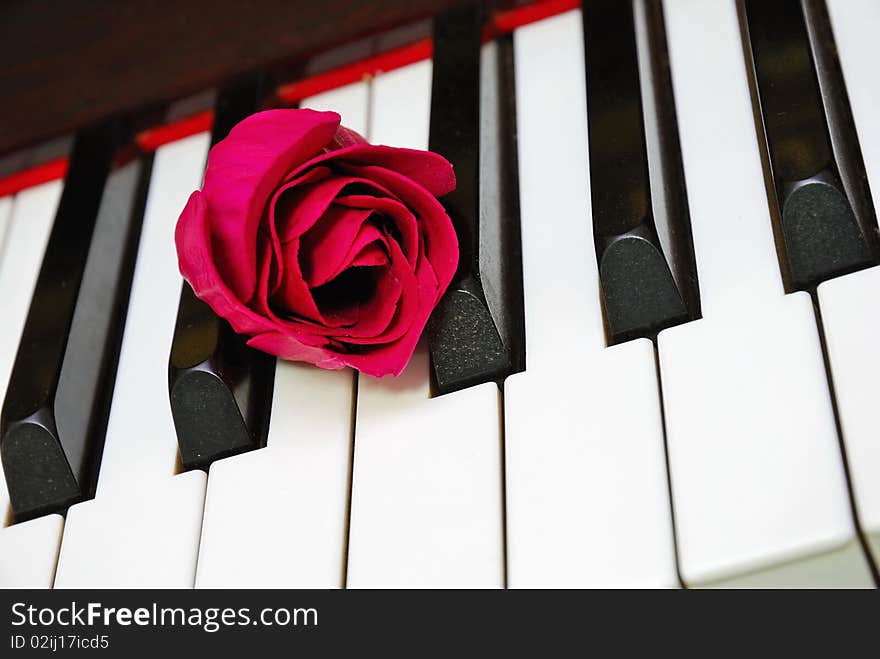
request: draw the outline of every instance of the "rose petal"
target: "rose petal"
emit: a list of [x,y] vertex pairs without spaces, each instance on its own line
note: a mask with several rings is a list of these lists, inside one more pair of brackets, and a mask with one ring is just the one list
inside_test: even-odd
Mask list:
[[280,187],[274,194],[269,206],[270,220],[275,224],[282,243],[300,237],[312,228],[326,212],[337,196],[343,191],[346,186],[355,184],[366,185],[376,190],[377,194],[385,195],[390,193],[374,185],[368,180],[354,177],[337,176],[308,185],[296,185],[296,179]]
[[321,324],[326,324],[327,320],[321,313],[312,296],[310,288],[306,282],[299,264],[301,243],[297,238],[284,244],[282,253],[285,266],[281,284],[269,300],[270,305],[279,313],[298,315]]
[[368,210],[356,210],[332,204],[324,215],[301,239],[302,246],[300,264],[306,281],[310,287],[320,286],[331,280],[347,265],[346,256],[349,262],[363,247],[372,242],[383,238],[381,231],[373,224],[365,225],[372,213]]
[[346,367],[338,354],[324,348],[305,345],[293,336],[273,331],[252,336],[247,342],[249,346],[290,361],[299,361],[311,363],[322,368],[336,370]]
[[280,261],[274,257],[273,244],[264,238],[258,241],[257,246],[258,250],[257,285],[254,296],[248,303],[249,308],[265,315],[269,312],[268,300],[271,294],[270,290],[276,278],[276,273],[280,268]]
[[[260,224],[260,234],[264,235],[268,231],[274,253],[273,268],[274,275],[271,284],[267,290],[267,295],[273,295],[281,285],[284,269],[283,264],[282,245],[276,222],[272,218],[268,218]],[[330,174],[330,169],[323,167],[317,167],[306,172],[289,185],[306,185],[327,178]]]
[[221,268],[224,280],[239,300],[250,300],[256,286],[256,240],[258,224],[271,194],[288,172],[315,156],[332,140],[341,119],[335,112],[318,112],[310,110],[270,110],[252,115],[233,127],[228,136],[213,147],[209,156],[202,192],[207,203],[215,262]]
[[[379,298],[381,293],[394,303],[390,309],[386,300],[371,301],[362,311],[360,322],[356,325],[345,329],[345,333],[334,335],[341,341],[356,345],[373,345],[396,340],[408,331],[417,313],[420,301],[418,279],[403,255],[398,244],[390,240],[386,245],[391,262],[385,278],[380,281],[383,287],[375,297]],[[391,294],[392,290],[398,290],[397,294]]]
[[331,149],[340,149],[360,144],[366,144],[367,140],[355,131],[340,125],[338,128],[331,145],[328,147]]
[[448,286],[457,268],[459,256],[458,241],[451,220],[440,202],[417,184],[396,172],[376,166],[364,166],[353,168],[345,167],[349,173],[368,179],[387,189],[409,206],[418,219],[424,241],[424,247],[428,261],[435,272],[442,294]]
[[372,145],[364,143],[325,152],[300,165],[286,176],[285,180],[293,179],[309,168],[322,163],[348,164],[355,166],[373,165],[397,172],[428,191],[433,196],[441,196],[450,192],[455,188],[455,175],[451,164],[440,155],[432,152],[378,145]]
[[374,242],[367,245],[351,260],[350,267],[377,267],[389,264],[389,258],[386,252],[378,242]]
[[[400,299],[404,291],[399,277],[388,268],[376,269],[379,274],[376,284],[375,294],[358,307],[358,315],[357,322],[347,327],[341,329],[331,337],[344,344],[369,344],[371,338],[383,333],[391,323],[400,305]],[[358,337],[371,337],[366,339],[362,339]]]
[[372,209],[389,220],[400,233],[400,240],[403,251],[413,268],[415,268],[418,256],[419,235],[418,221],[406,205],[396,199],[385,197],[374,197],[367,195],[341,195],[334,200],[334,204],[363,209]]
[[[175,240],[178,254],[179,266],[182,276],[189,282],[197,296],[211,306],[214,311],[228,320],[238,333],[255,334],[272,329],[274,325],[270,320],[254,312],[245,305],[226,284],[215,266],[215,256],[212,252],[207,207],[203,194],[196,191],[190,197],[178,221],[175,232]],[[256,268],[251,275],[256,279]]]
[[[380,377],[390,374],[397,376],[404,370],[413,353],[434,306],[438,284],[430,267],[421,267],[417,272],[419,296],[419,307],[407,332],[398,339],[383,345],[374,346],[370,351],[362,354],[345,354],[339,356],[343,363],[369,375]],[[429,265],[425,261],[422,265]]]

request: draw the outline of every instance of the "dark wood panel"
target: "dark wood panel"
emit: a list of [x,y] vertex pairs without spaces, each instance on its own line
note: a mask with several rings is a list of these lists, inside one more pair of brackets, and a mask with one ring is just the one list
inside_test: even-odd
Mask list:
[[87,123],[123,110],[161,102],[198,91],[228,77],[288,60],[301,60],[318,51],[430,16],[463,0],[181,0],[173,1],[153,0],[6,0],[0,7],[0,91],[3,97],[0,113],[0,154],[61,134]]

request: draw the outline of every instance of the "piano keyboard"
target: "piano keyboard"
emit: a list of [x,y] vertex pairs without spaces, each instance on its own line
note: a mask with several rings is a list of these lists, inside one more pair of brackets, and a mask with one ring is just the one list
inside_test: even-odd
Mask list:
[[[462,265],[403,375],[380,379],[244,354],[227,326],[189,298],[177,268],[174,225],[190,193],[200,187],[208,150],[235,122],[267,103],[259,78],[219,88],[213,127],[132,158],[124,140],[100,147],[107,180],[82,153],[97,139],[81,131],[66,181],[47,182],[0,199],[0,398],[4,399],[0,493],[0,587],[536,588],[541,587],[876,587],[880,562],[880,345],[880,241],[874,209],[880,202],[880,81],[873,70],[879,57],[880,5],[872,0],[785,0],[775,11],[750,0],[599,0],[541,19],[480,44],[483,15],[467,6],[435,19],[434,56],[299,101],[299,107],[333,110],[372,143],[440,151],[454,160],[460,187],[446,202],[462,242]],[[95,238],[77,254],[61,223],[94,227]],[[50,329],[67,341],[60,356],[33,349]],[[27,396],[41,377],[49,383],[36,413]]]

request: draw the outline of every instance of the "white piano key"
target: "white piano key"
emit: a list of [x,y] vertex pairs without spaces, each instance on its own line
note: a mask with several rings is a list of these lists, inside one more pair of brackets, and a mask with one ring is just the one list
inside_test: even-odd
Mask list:
[[[687,584],[754,585],[758,575],[763,586],[870,585],[870,575],[856,540],[820,344],[809,296],[805,292],[784,296],[774,246],[734,3],[667,0],[665,6],[671,65],[700,282],[703,319],[661,332],[658,341],[667,427],[669,460],[682,577]],[[845,568],[830,572],[824,567],[846,554]]]
[[332,110],[341,115],[342,125],[356,132],[365,137],[368,135],[368,108],[370,88],[369,82],[364,81],[343,86],[302,100],[299,107],[323,111]]
[[11,196],[0,198],[0,262],[2,262],[4,252],[3,249],[10,222],[13,200]]
[[574,11],[516,30],[514,37],[527,351],[527,370],[508,379],[505,384],[508,580],[510,587],[676,586],[677,582],[659,400],[653,346],[645,339],[605,348],[597,269],[592,242],[583,43],[580,11]]
[[[431,399],[429,395],[428,355],[423,342],[400,378],[359,377],[347,581],[348,587],[502,587],[504,580],[501,455],[499,423],[499,392],[492,383]],[[370,137],[374,143],[423,149],[427,148],[432,64],[427,60],[378,77],[373,83]]]
[[877,113],[880,106],[880,79],[877,75],[876,64],[880,55],[880,42],[877,37],[880,32],[880,4],[874,0],[826,0],[827,7],[844,78],[865,166],[868,177],[875,209],[880,208],[880,124],[877,120]]
[[71,507],[64,532],[56,580],[56,587],[90,586],[101,587],[147,586],[193,587],[205,490],[205,475],[200,472],[174,476],[178,455],[176,437],[168,399],[167,366],[182,279],[178,273],[174,236],[175,223],[191,192],[200,187],[209,140],[207,132],[161,147],[155,155],[102,460],[96,498]]
[[[21,335],[29,309],[31,298],[39,272],[63,186],[60,180],[28,189],[17,194],[11,205],[7,199],[4,204],[9,214],[5,243],[0,254],[0,296],[3,320],[0,324],[0,405],[5,398],[6,389],[18,349]],[[5,476],[0,482],[0,528],[12,522]]]
[[503,586],[503,533],[498,388],[490,383],[431,399],[428,388],[428,352],[423,342],[400,378],[377,380],[365,377],[359,379],[348,570],[349,588],[495,588]]
[[[880,464],[880,446],[877,429],[880,425],[877,407],[880,396],[877,374],[880,370],[880,348],[876,340],[880,319],[877,301],[880,297],[880,267],[821,284],[818,290],[831,366],[857,509],[876,564],[880,564]],[[877,121],[877,109],[880,105],[880,80],[876,73],[876,63],[880,53],[880,4],[871,0],[826,0],[875,208],[880,208],[880,125]]]
[[829,356],[857,510],[875,562],[880,565],[880,440],[880,378],[880,345],[877,340],[880,323],[880,266],[823,283],[818,290]]
[[64,521],[63,516],[56,514],[50,514],[5,528],[0,529],[0,588],[52,588]]
[[[751,106],[734,3],[687,0],[664,0],[664,6],[673,82],[695,249],[698,244],[698,274],[703,317],[710,317],[751,307],[760,299],[775,302],[784,292],[773,239]],[[720,31],[717,36],[705,30],[694,30],[692,20],[707,20]],[[705,56],[693,59],[696,50],[703,47],[707,49]],[[734,53],[734,40],[740,49]],[[710,86],[700,89],[701,82]]]
[[[14,205],[12,198],[0,199],[0,298],[3,310],[3,325],[0,332],[0,405],[5,397],[6,389],[44,251],[53,222],[62,187],[61,182],[54,182],[19,193]],[[5,528],[12,521],[5,478],[0,479],[0,588],[50,588],[53,582],[64,519],[59,515],[49,515]]]
[[353,382],[351,371],[323,371],[312,366],[278,361],[267,448],[217,461],[210,468],[196,587],[334,588],[343,587],[348,506]]
[[[847,546],[855,541],[839,447],[811,305],[807,293],[797,293],[759,307],[760,323],[747,314],[707,318],[660,335],[660,358],[666,414],[670,464],[682,573],[686,582],[695,585],[721,580]],[[871,579],[863,560],[858,560],[849,574],[840,573],[835,583],[813,583],[808,572],[795,584],[774,581],[772,572],[766,572],[766,586],[799,585],[868,585]]]
[[[196,587],[256,587],[335,588],[344,586],[345,548],[347,531],[351,453],[354,375],[351,370],[326,371],[307,365],[277,362],[267,448],[214,462],[210,471],[196,582]],[[340,112],[344,125],[366,136],[369,86],[367,82],[350,85],[302,101],[301,107]]]
[[194,581],[206,482],[206,473],[196,470],[154,483],[153,487],[113,493],[71,507],[68,512],[58,563],[54,588],[191,588]]
[[[11,196],[0,199],[0,282],[2,282],[2,266],[4,255],[3,249],[11,220],[13,198]],[[0,528],[11,521],[11,513],[5,477],[0,480]],[[8,381],[8,373],[0,386],[1,397],[0,398],[0,405],[2,405],[2,400],[5,395],[5,388]],[[0,460],[0,471],[2,471],[2,460]],[[0,352],[4,348],[0,346]],[[2,289],[0,289],[0,294],[2,294]]]
[[379,76],[373,80],[371,110],[369,129],[370,141],[375,144],[384,144],[392,146],[427,149],[429,141],[429,128],[432,64],[430,60],[425,60]]
[[[0,282],[2,282],[2,266],[4,253],[3,248],[10,223],[13,198],[11,196],[0,199]],[[8,490],[6,484],[5,478],[0,478],[0,529],[9,521],[11,513],[9,506]],[[0,389],[5,397],[5,388],[8,381],[8,374]],[[2,459],[0,459],[0,472],[2,472]],[[0,405],[2,405],[2,397],[0,397]]]
[[168,354],[172,340],[182,279],[179,273],[174,238],[176,221],[191,192],[200,188],[210,136],[202,133],[161,147],[155,154],[141,237],[132,285],[98,484],[98,495],[118,488],[131,489],[134,482],[171,476],[175,471],[178,453],[176,436],[168,398]]

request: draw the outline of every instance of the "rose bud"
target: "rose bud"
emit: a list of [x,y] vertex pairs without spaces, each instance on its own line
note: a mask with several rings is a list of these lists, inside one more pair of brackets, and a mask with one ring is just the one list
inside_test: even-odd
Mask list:
[[337,113],[292,109],[261,112],[246,118],[210,150],[202,191],[193,192],[177,223],[176,241],[180,270],[195,292],[255,348],[288,360],[309,362],[323,368],[336,369],[349,366],[370,375],[400,374],[409,360],[430,315],[452,279],[458,260],[458,243],[452,224],[437,197],[454,190],[455,178],[451,164],[435,153],[368,144],[360,135],[341,126]]

